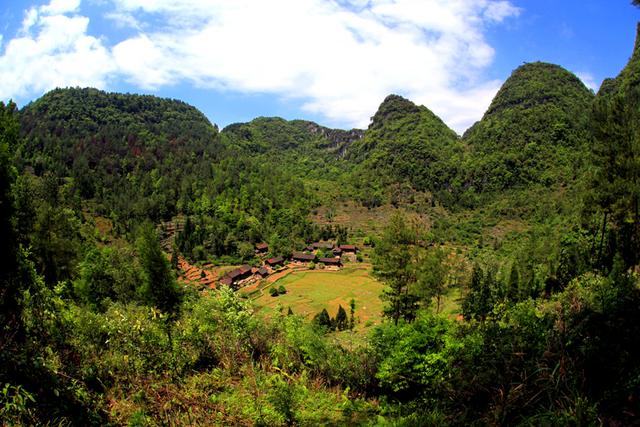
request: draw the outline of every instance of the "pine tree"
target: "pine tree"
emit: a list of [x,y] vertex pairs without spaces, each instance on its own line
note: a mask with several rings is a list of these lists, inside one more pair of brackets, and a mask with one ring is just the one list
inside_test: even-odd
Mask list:
[[419,295],[423,306],[429,306],[434,297],[436,300],[436,312],[439,312],[442,301],[442,297],[446,291],[449,268],[446,263],[446,254],[442,249],[438,248],[429,250],[424,258],[419,261],[417,286]]
[[176,244],[174,243],[172,246],[171,262],[171,266],[174,271],[178,271],[179,269],[179,254],[178,249]]
[[349,304],[350,308],[349,328],[352,331],[355,325],[355,316],[354,318],[356,304],[354,299],[351,299]]
[[336,328],[341,331],[347,329],[348,325],[348,320],[346,312],[343,307],[340,305],[339,306],[335,319]]
[[18,239],[13,226],[12,220],[15,214],[12,186],[15,181],[17,173],[12,163],[12,152],[15,148],[18,137],[18,126],[15,116],[16,105],[12,103],[6,105],[0,101],[0,255],[3,265],[0,271],[0,342],[9,343],[15,339],[20,339],[23,331],[21,317],[21,306],[20,295],[24,284],[20,281],[19,272],[20,254],[18,248]]
[[492,294],[492,289],[495,285],[493,272],[490,270],[485,274],[481,267],[475,263],[472,273],[471,281],[469,286],[469,290],[463,302],[463,314],[466,319],[471,319],[484,320],[492,309],[493,305]]
[[400,214],[393,214],[380,240],[377,244],[373,256],[373,272],[376,277],[387,285],[381,298],[387,302],[384,308],[384,315],[392,319],[396,325],[401,318],[410,321],[414,319],[418,308],[418,297],[409,288],[417,282],[415,263],[411,248],[417,239],[417,231],[406,224],[407,219]]
[[328,329],[328,330],[332,330],[333,328],[332,322],[327,310],[325,307],[320,313],[316,314],[313,320],[316,325],[322,326]]
[[513,262],[511,268],[507,285],[506,293],[507,295],[507,299],[514,302],[519,300],[520,296],[520,276],[515,262]]
[[143,272],[142,294],[147,302],[149,304],[158,308],[163,312],[172,315],[178,311],[181,300],[181,294],[176,284],[175,279],[169,262],[163,252],[155,230],[151,223],[146,223],[141,229],[140,236],[138,240],[138,251]]

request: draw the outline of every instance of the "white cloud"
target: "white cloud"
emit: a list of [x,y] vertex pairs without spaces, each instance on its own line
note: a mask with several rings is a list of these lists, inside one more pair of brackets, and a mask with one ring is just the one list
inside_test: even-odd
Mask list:
[[26,13],[21,33],[18,37],[8,40],[0,57],[0,99],[38,95],[55,87],[80,85],[84,86],[105,87],[107,78],[113,69],[109,51],[103,46],[100,40],[87,35],[88,18],[80,16],[69,17],[63,14],[51,13],[62,11],[72,11],[76,9],[78,2],[54,1],[51,4],[30,10]]
[[575,74],[587,87],[595,92],[599,91],[600,84],[597,83],[596,79],[591,73],[587,72],[576,72]]
[[[108,17],[121,20],[121,25],[136,29],[138,34],[110,47],[104,46],[102,41],[88,35],[86,18],[66,15],[78,11],[79,0],[53,0],[49,5],[40,8],[34,22],[28,21],[24,36],[9,41],[6,51],[0,58],[0,97],[44,89],[54,81],[79,81],[81,76],[75,68],[62,66],[73,55],[84,63],[99,63],[101,67],[90,66],[84,73],[87,81],[80,84],[104,86],[108,78],[120,77],[142,88],[151,89],[181,82],[189,82],[199,87],[255,93],[268,93],[286,99],[294,98],[302,101],[304,110],[322,114],[334,125],[364,127],[384,97],[390,93],[399,93],[427,106],[460,133],[482,115],[500,84],[478,78],[493,59],[494,51],[484,38],[485,28],[520,13],[510,2],[499,0],[258,0],[111,0],[114,8]],[[34,86],[37,76],[31,70],[45,71],[44,62],[56,63],[57,80],[46,76]],[[35,53],[10,48],[12,44],[29,46]],[[18,74],[15,65],[28,75]]]
[[45,14],[52,15],[74,12],[78,10],[81,2],[81,0],[51,0],[49,4],[41,7],[41,12]]
[[145,89],[155,89],[171,83],[175,80],[175,71],[165,62],[166,58],[166,53],[160,50],[148,37],[142,35],[135,38],[129,39],[116,45],[113,50],[113,56],[118,70],[126,76],[130,82],[139,86]]
[[513,16],[518,16],[520,13],[520,9],[514,6],[507,1],[494,1],[496,2],[488,3],[485,11],[484,16],[490,20],[496,22],[502,22],[506,18]]
[[137,20],[132,14],[120,12],[110,12],[105,15],[104,18],[111,20],[115,24],[117,28],[131,28],[142,31],[144,25]]
[[25,18],[23,19],[21,32],[24,34],[28,33],[31,28],[37,23],[38,17],[38,9],[36,8],[32,8],[25,12]]

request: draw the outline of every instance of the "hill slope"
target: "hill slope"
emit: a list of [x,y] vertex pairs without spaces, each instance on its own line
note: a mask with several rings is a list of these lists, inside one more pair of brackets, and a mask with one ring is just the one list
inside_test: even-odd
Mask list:
[[278,117],[259,117],[247,123],[235,123],[224,128],[222,134],[227,136],[237,145],[253,153],[261,153],[290,150],[296,150],[300,152],[313,152],[317,149],[340,155],[345,152],[352,143],[362,138],[364,133],[361,129],[353,129],[348,131],[344,130],[327,128],[310,121],[300,120],[288,121]]
[[[148,219],[154,222],[168,219],[179,213],[224,212],[224,220],[230,224],[229,228],[241,227],[246,216],[255,217],[264,222],[268,212],[298,204],[308,205],[303,184],[287,173],[256,160],[249,152],[220,136],[217,130],[200,111],[182,102],[149,96],[108,93],[94,89],[56,89],[23,108],[20,114],[23,142],[17,153],[18,164],[38,176],[46,175],[56,178],[59,185],[65,185],[71,194],[89,202],[86,206],[94,212],[109,217],[121,225],[133,224]],[[233,245],[228,245],[228,250],[233,251]]]
[[588,148],[589,132],[588,124],[591,106],[594,96],[575,75],[556,65],[538,62],[526,64],[515,70],[500,89],[483,118],[465,133],[464,141],[468,146],[468,151],[463,169],[466,175],[463,179],[477,192],[496,191],[535,184],[549,185],[566,183],[575,179]]
[[359,164],[358,173],[362,192],[380,191],[392,184],[407,184],[414,190],[436,192],[445,194],[450,186],[453,175],[452,171],[462,151],[458,136],[438,117],[426,107],[417,105],[397,95],[390,95],[381,104],[363,138],[352,145],[348,159]]

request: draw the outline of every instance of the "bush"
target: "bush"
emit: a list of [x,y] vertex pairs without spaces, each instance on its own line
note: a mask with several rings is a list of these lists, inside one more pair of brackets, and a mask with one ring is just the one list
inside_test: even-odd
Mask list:
[[275,297],[279,295],[279,294],[278,290],[274,287],[271,287],[269,290],[269,294],[273,297]]
[[343,307],[339,304],[339,308],[335,318],[335,324],[337,329],[341,331],[347,329],[348,325],[348,318],[346,312]]
[[314,270],[316,268],[316,264],[314,262],[310,262],[308,265],[308,267],[310,270]]
[[325,308],[319,313],[314,316],[313,322],[318,325],[326,328],[329,330],[333,330],[333,324],[330,316]]
[[287,292],[286,288],[282,285],[281,284],[278,288],[278,294],[283,295],[287,293]]

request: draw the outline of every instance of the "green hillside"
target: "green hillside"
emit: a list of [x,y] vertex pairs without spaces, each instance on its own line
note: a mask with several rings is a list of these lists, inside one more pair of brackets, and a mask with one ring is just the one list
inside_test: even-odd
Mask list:
[[56,89],[23,108],[19,115],[24,144],[19,148],[18,159],[21,166],[30,168],[38,176],[48,173],[60,178],[72,178],[70,184],[82,199],[95,199],[100,212],[108,216],[113,212],[115,219],[125,222],[131,219],[149,218],[154,221],[169,218],[176,213],[183,188],[197,176],[214,178],[204,165],[219,160],[222,149],[217,137],[217,129],[196,109],[180,101],[161,99],[157,97],[108,93],[93,89]]
[[586,157],[589,150],[589,117],[594,95],[575,75],[556,65],[538,62],[525,64],[516,69],[502,86],[482,119],[466,132],[463,139],[468,148],[462,168],[463,180],[476,193],[494,192],[512,188],[521,188],[533,185],[551,186],[568,184],[574,181],[584,169]]
[[347,155],[348,160],[358,163],[354,180],[358,189],[357,196],[370,205],[376,205],[385,194],[389,197],[389,186],[396,184],[405,184],[415,191],[436,193],[445,199],[455,177],[455,169],[462,153],[462,146],[455,132],[448,128],[445,123],[426,107],[417,106],[410,101],[396,95],[390,95],[381,104],[363,138],[353,144]]

